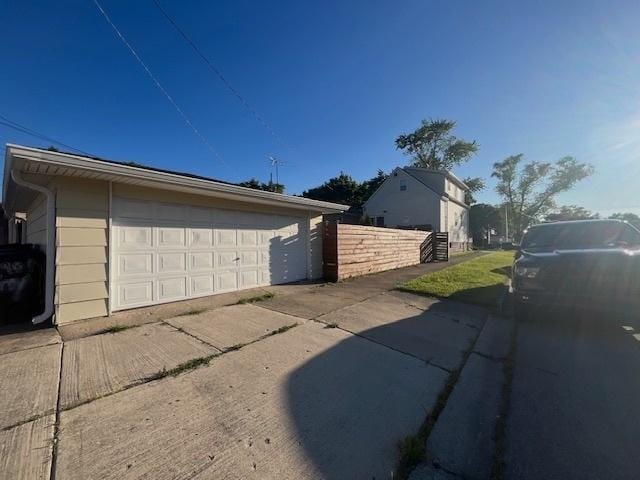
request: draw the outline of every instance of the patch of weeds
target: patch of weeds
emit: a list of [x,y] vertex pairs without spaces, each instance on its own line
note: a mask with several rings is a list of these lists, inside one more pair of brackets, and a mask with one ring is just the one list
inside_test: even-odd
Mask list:
[[331,329],[338,328],[339,325],[337,323],[333,322],[331,323],[329,323],[324,326],[325,329]]
[[[451,371],[444,387],[440,392],[433,408],[415,435],[409,436],[402,440],[399,445],[399,458],[396,469],[397,477],[398,480],[406,480],[419,463],[426,459],[426,446],[427,440],[452,391],[458,380],[462,368]],[[469,349],[462,364],[464,365],[471,349]]]
[[180,374],[197,368],[204,365],[208,365],[211,360],[220,354],[213,354],[208,356],[196,358],[180,364],[170,369],[163,368],[163,370],[147,378],[146,380],[149,381],[160,379],[168,376],[172,376],[174,377]]
[[123,331],[135,327],[134,325],[116,325],[109,327],[99,331],[97,334],[111,334]]
[[410,435],[401,440],[398,444],[398,449],[400,457],[397,468],[397,474],[399,479],[406,479],[411,471],[426,458],[426,449],[425,445],[426,439],[423,439],[421,435],[417,434],[418,435]]
[[262,337],[260,339],[265,338],[271,336],[283,333],[297,326],[299,324],[295,323],[294,324],[283,326],[277,329],[270,332]]
[[266,300],[273,298],[275,296],[274,294],[270,292],[263,293],[265,294],[244,298],[239,300],[236,304],[243,304],[260,302]]
[[207,310],[206,308],[203,308],[199,309],[193,309],[186,312],[180,315],[182,316],[197,315],[206,312]]

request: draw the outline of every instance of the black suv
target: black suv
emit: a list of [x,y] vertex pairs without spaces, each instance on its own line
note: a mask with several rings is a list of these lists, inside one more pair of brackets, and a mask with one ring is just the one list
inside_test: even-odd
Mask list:
[[535,225],[526,230],[513,262],[511,289],[514,296],[516,315],[522,316],[526,313],[528,304],[545,305],[616,307],[632,313],[631,308],[638,309],[640,296],[640,232],[627,222],[616,220],[584,220],[551,223]]

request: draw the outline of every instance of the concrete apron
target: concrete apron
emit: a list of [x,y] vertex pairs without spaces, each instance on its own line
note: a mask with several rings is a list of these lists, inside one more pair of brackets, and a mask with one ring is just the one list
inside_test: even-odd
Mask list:
[[209,366],[175,377],[152,382],[61,413],[57,477],[67,479],[108,478],[253,478],[257,479],[344,478],[389,478],[396,462],[396,441],[415,431],[446,381],[446,373],[419,360],[336,329],[328,329],[316,322],[311,322],[216,358]]

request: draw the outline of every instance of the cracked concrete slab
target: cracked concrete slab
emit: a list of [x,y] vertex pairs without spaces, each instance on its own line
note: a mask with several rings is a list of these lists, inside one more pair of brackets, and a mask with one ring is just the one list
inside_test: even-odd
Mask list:
[[149,324],[115,333],[97,335],[67,342],[65,344],[60,394],[60,404],[62,409],[118,391],[165,369],[170,369],[190,360],[220,352],[218,350],[166,324]]
[[266,294],[266,289],[256,288],[219,294],[186,300],[161,304],[147,307],[115,312],[111,316],[82,320],[58,327],[62,338],[66,341],[98,334],[108,328],[116,326],[138,326],[151,323],[156,323],[165,319],[187,314],[194,311],[215,309],[234,304],[241,300]]
[[429,456],[436,463],[466,479],[482,480],[490,478],[495,448],[494,432],[500,411],[502,387],[504,382],[503,363],[471,353],[453,390],[427,441],[427,451]]
[[15,480],[48,480],[50,476],[54,431],[55,415],[47,415],[36,420],[22,424],[7,430],[0,431],[0,478]]
[[54,344],[61,343],[60,336],[55,328],[35,328],[31,325],[12,326],[0,327],[0,355],[17,351]]
[[432,309],[423,311],[390,294],[382,294],[364,301],[322,316],[317,319],[328,324],[336,324],[340,327],[374,341],[417,357],[440,367],[450,370],[457,368],[461,361],[464,353],[478,334],[478,330],[458,320],[455,310],[452,312],[440,303],[436,303]]
[[221,350],[226,350],[234,346],[254,341],[263,336],[271,333],[280,328],[298,323],[304,322],[305,320],[250,304],[243,304],[220,308],[195,315],[183,316],[166,320],[166,322],[212,345]]
[[275,297],[266,301],[260,302],[260,306],[266,308],[290,315],[307,319],[312,319],[329,312],[355,303],[352,298],[345,298],[332,295],[328,295],[324,293],[325,288],[332,288],[330,287],[324,287],[296,295],[291,295],[284,297]]
[[91,478],[114,479],[153,478],[158,480],[180,478],[205,479],[223,478],[278,479],[389,478],[396,462],[398,440],[415,431],[433,406],[446,380],[446,373],[421,361],[336,329],[327,329],[317,322],[308,323],[215,358],[209,365],[187,373],[138,386],[117,394],[62,412],[56,476],[70,480]]
[[0,429],[31,420],[37,417],[55,412],[60,374],[60,358],[62,347],[60,343],[6,354],[0,357],[0,414]]
[[474,346],[474,352],[493,358],[503,359],[507,357],[510,349],[512,337],[515,326],[515,319],[493,315],[489,315],[483,328]]

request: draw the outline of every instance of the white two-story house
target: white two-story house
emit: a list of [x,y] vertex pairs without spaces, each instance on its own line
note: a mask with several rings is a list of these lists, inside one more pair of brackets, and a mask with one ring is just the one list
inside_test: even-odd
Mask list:
[[450,247],[455,250],[467,249],[470,244],[469,221],[469,206],[465,202],[465,195],[469,190],[467,185],[450,172],[411,167],[398,168],[392,171],[387,179],[364,204],[364,213],[370,217],[374,225],[384,227],[412,227],[449,233]]

